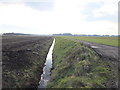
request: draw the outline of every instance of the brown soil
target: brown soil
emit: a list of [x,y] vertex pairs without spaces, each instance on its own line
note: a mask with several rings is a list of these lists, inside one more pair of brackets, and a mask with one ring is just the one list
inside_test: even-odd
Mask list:
[[44,36],[27,36],[23,35],[25,36],[2,36],[2,67],[3,71],[2,76],[2,87],[5,88],[33,88],[37,87],[38,83],[40,79],[40,77],[42,73],[42,71],[44,64],[49,48],[52,43],[53,38],[52,37]]

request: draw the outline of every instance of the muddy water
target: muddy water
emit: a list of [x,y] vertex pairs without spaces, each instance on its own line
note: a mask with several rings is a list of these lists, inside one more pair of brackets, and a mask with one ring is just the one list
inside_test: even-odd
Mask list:
[[41,79],[39,83],[38,89],[41,88],[46,88],[47,84],[50,79],[51,70],[52,66],[52,54],[55,42],[55,39],[54,39],[52,44],[47,55],[47,56],[44,68],[43,69],[43,74],[41,75]]

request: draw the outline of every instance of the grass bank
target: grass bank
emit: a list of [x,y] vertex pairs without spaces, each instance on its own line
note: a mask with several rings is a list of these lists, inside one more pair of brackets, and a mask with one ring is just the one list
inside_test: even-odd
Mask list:
[[88,48],[84,46],[77,42],[71,40],[65,37],[56,37],[56,39],[53,56],[53,68],[50,81],[48,84],[48,88],[104,88],[117,87],[116,83],[117,81],[117,67],[113,66],[115,65],[111,63],[112,61],[105,60],[101,60],[101,58],[90,48]]

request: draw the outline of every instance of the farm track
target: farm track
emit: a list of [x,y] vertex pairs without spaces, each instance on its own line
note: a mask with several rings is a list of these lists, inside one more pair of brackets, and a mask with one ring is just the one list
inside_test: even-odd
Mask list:
[[102,58],[106,58],[110,60],[117,61],[118,61],[118,52],[119,48],[114,46],[105,45],[91,42],[83,41],[79,40],[75,40],[81,42],[82,44],[88,47],[93,49],[93,50],[97,52],[98,55]]

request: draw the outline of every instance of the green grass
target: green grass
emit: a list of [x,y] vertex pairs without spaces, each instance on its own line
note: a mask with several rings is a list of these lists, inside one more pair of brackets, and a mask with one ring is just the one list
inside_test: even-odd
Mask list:
[[[53,67],[54,67],[52,71],[50,82],[48,83],[48,87],[51,88],[102,88],[109,87],[112,80],[114,80],[113,81],[117,79],[117,71],[114,69],[113,68],[111,61],[105,60],[101,60],[101,59],[93,50],[82,45],[78,42],[76,42],[70,39],[63,37],[56,37],[56,41],[53,53]],[[113,77],[114,75],[115,77],[115,78]]]
[[75,36],[77,37],[71,36],[66,37],[64,38],[69,38],[74,39],[86,41],[98,43],[107,45],[116,46],[120,46],[120,42],[118,45],[118,37],[88,37],[82,36],[84,37],[80,36]]

